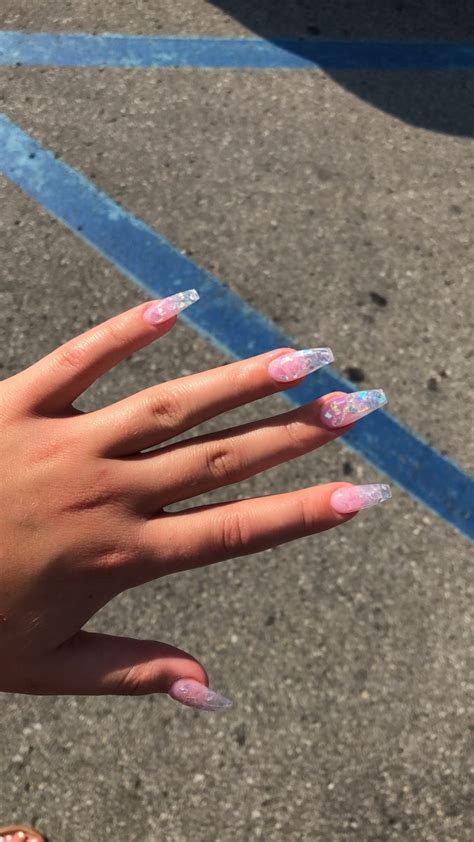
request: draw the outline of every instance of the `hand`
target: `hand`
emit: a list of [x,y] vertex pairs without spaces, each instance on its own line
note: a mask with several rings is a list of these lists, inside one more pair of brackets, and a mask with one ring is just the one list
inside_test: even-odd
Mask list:
[[120,592],[168,574],[254,552],[343,524],[356,510],[388,496],[387,486],[352,486],[346,483],[324,485],[264,498],[196,507],[182,512],[166,512],[169,505],[240,480],[328,443],[353,421],[385,402],[382,392],[333,395],[277,417],[166,446],[155,452],[144,452],[225,411],[279,391],[333,358],[328,349],[297,353],[285,348],[147,389],[112,406],[90,413],[80,413],[72,402],[102,374],[173,327],[178,312],[198,297],[189,292],[137,307],[77,337],[26,370],[0,384],[1,481],[0,610],[0,690],[36,694],[139,694],[166,692],[187,704],[214,709],[227,706],[226,699],[208,690],[205,669],[188,654],[167,644],[84,632],[83,627],[96,612]]

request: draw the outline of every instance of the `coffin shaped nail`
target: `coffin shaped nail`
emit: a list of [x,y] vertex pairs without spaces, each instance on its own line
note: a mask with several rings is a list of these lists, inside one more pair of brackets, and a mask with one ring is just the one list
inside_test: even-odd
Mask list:
[[276,358],[269,364],[268,371],[271,377],[278,382],[290,382],[301,378],[309,374],[334,361],[334,357],[330,348],[316,348],[290,352]]
[[145,310],[143,317],[149,324],[156,325],[166,321],[175,316],[199,300],[200,296],[195,289],[186,290],[163,299],[155,301]]
[[169,691],[169,696],[184,705],[197,709],[209,711],[220,711],[227,710],[233,706],[232,701],[217,692],[194,680],[188,679],[180,679],[173,684]]
[[334,492],[331,497],[331,505],[334,510],[341,514],[346,514],[360,511],[361,509],[368,508],[390,499],[392,495],[389,485],[383,484],[367,484],[369,485],[351,486],[341,488]]
[[321,421],[326,427],[331,429],[346,426],[364,417],[383,406],[387,403],[387,398],[383,390],[379,389],[373,390],[365,390],[335,397],[327,400],[323,405],[321,412]]

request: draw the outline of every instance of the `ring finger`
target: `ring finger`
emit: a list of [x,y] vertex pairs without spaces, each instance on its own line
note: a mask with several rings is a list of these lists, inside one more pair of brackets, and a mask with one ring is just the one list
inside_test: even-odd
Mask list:
[[391,497],[389,487],[384,485],[353,486],[347,483],[332,483],[282,494],[198,507],[181,512],[163,513],[145,523],[142,534],[144,557],[149,560],[134,569],[134,584],[141,584],[145,581],[182,570],[212,564],[227,559],[259,552],[296,539],[330,529],[347,521],[359,510],[383,501]]

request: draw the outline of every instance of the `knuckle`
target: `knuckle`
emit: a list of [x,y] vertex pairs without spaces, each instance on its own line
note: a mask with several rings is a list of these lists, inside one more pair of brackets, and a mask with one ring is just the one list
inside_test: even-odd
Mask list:
[[311,534],[317,530],[318,526],[318,513],[311,499],[308,495],[304,494],[298,498],[297,503],[298,510],[297,515],[300,522],[303,526],[306,533]]
[[72,422],[68,419],[49,419],[35,423],[36,435],[31,437],[31,444],[28,450],[30,462],[37,465],[44,464],[61,465],[65,471],[69,469],[72,477],[80,477],[82,473],[77,461],[84,458],[84,441],[81,429],[77,429],[74,424],[75,418]]
[[229,365],[226,374],[229,377],[233,387],[233,391],[237,394],[243,392],[247,392],[251,383],[255,380],[255,358],[251,358]]
[[49,477],[53,476],[63,485],[63,491],[56,503],[58,512],[70,514],[101,512],[107,509],[110,514],[114,513],[118,515],[125,509],[126,499],[122,485],[115,479],[112,465],[80,461],[72,449],[65,449],[61,442],[53,442],[41,453],[41,461],[38,465],[40,471],[44,472],[45,468]]
[[140,563],[140,557],[135,548],[131,546],[122,545],[124,546],[115,547],[106,553],[102,564],[99,568],[100,574],[107,579],[107,587],[113,596],[118,594],[138,584],[142,583],[138,573],[138,567]]
[[116,317],[102,324],[98,332],[98,337],[102,343],[104,339],[108,346],[112,346],[115,348],[120,348],[123,346],[128,346],[130,343],[130,331],[126,321],[122,318]]
[[159,429],[166,431],[174,431],[179,429],[183,420],[183,412],[178,400],[177,396],[170,391],[161,391],[159,395],[155,396],[149,400],[148,409],[152,419],[153,424],[156,424]]
[[54,357],[55,364],[60,368],[63,369],[63,368],[75,371],[83,367],[88,355],[87,347],[81,341],[74,341],[59,348]]
[[97,487],[98,488],[77,489],[72,500],[66,500],[62,505],[62,510],[71,513],[86,512],[90,512],[107,508],[118,507],[116,490],[112,489]]
[[55,363],[61,368],[71,369],[75,371],[82,368],[90,361],[94,354],[94,349],[98,346],[119,349],[128,345],[130,340],[122,320],[117,318],[104,323],[82,335],[68,342],[58,349],[54,356]]
[[245,554],[249,545],[249,541],[250,537],[248,527],[242,515],[237,511],[224,513],[220,526],[220,542],[223,550],[226,556],[233,557],[237,555]]
[[289,443],[293,450],[300,451],[305,451],[308,446],[308,431],[304,424],[299,421],[294,420],[286,422],[284,430]]
[[205,451],[205,460],[207,472],[213,480],[222,485],[229,484],[238,480],[241,474],[241,467],[240,460],[235,450],[231,445],[219,443],[220,444],[207,445]]
[[115,692],[120,695],[133,696],[145,694],[144,683],[143,669],[141,665],[132,664],[134,665],[126,667],[124,671],[117,676],[115,688]]
[[0,380],[0,424],[9,424],[23,418],[25,413],[23,406],[24,398],[27,388],[23,383],[23,378],[18,374],[11,377]]

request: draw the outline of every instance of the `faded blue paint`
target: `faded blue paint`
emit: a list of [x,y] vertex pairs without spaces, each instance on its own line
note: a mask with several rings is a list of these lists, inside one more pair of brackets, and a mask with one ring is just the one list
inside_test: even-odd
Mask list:
[[94,35],[83,33],[34,33],[3,31],[0,35],[0,65],[91,66],[133,68],[162,67],[285,69],[291,70],[320,68],[330,70],[459,70],[474,68],[474,44],[436,41],[408,41],[306,40],[239,38],[216,38],[144,36],[113,34]]

